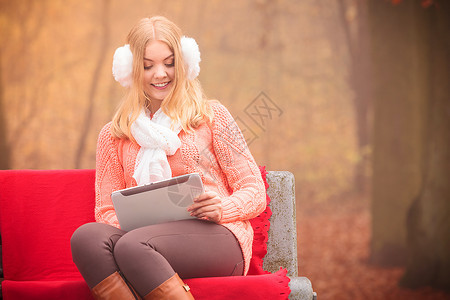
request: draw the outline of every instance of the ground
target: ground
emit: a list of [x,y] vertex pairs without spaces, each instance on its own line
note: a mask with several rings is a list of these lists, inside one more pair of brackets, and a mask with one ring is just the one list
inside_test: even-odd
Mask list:
[[299,275],[308,277],[311,281],[314,289],[317,293],[319,300],[360,299],[388,300],[393,299],[398,300],[431,299],[435,300],[450,299],[450,293],[445,293],[428,288],[423,288],[416,290],[401,288],[397,284],[405,269],[399,267],[391,268],[384,268],[368,263],[370,240],[370,225],[371,219],[369,207],[369,202],[357,197],[348,197],[348,201],[332,201],[320,203],[300,205],[298,209],[298,241],[299,263]]

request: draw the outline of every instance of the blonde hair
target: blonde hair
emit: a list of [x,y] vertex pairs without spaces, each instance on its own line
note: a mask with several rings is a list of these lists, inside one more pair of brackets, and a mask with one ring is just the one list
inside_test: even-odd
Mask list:
[[113,118],[111,130],[113,135],[118,138],[122,138],[134,140],[131,131],[131,125],[137,118],[141,110],[148,105],[150,101],[144,92],[143,86],[144,66],[144,55],[146,47],[151,41],[156,40],[166,43],[174,55],[174,65],[175,71],[174,86],[168,95],[162,102],[161,109],[172,119],[173,123],[179,123],[184,131],[188,132],[199,126],[203,121],[212,119],[212,111],[205,96],[198,79],[191,80],[187,79],[180,43],[181,35],[181,30],[172,22],[164,17],[156,16],[151,18],[143,18],[132,28],[127,37],[127,42],[133,55],[133,83],[118,108]]

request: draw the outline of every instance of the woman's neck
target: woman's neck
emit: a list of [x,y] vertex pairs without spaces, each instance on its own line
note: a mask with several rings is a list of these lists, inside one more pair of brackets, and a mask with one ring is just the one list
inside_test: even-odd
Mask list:
[[162,101],[158,100],[150,100],[152,101],[148,101],[146,108],[150,111],[150,115],[153,116],[158,110],[161,106]]

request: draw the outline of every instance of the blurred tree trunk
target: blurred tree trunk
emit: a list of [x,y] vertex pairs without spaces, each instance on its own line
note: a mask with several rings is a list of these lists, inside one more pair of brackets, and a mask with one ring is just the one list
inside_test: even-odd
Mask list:
[[385,1],[369,1],[369,14],[373,80],[372,84],[374,104],[372,208],[372,226],[371,261],[378,264],[391,266],[405,264],[407,251],[406,238],[407,234],[406,223],[407,212],[413,200],[419,193],[423,178],[423,165],[425,129],[425,113],[427,108],[428,88],[428,47],[424,30],[424,20],[417,15],[422,8],[414,1],[405,1],[396,7]]
[[[5,31],[7,37],[12,31],[20,36],[20,42],[10,45],[14,52],[19,53],[25,59],[15,59],[11,56],[12,52],[2,51],[3,60],[3,64],[0,69],[7,70],[5,81],[9,84],[14,84],[25,79],[30,87],[40,80],[41,72],[34,73],[35,69],[29,64],[29,58],[33,57],[32,50],[36,45],[38,38],[42,33],[42,29],[46,19],[47,1],[40,1],[38,2],[4,1],[0,6],[0,11],[11,16],[8,26]],[[7,103],[5,99],[1,99],[4,105],[0,109],[5,113],[12,110],[15,113],[14,118],[16,122],[7,124],[3,114],[1,117],[0,124],[3,128],[8,127],[2,139],[2,144],[9,136],[10,145],[5,148],[5,155],[8,155],[4,159],[9,161],[8,165],[12,168],[11,153],[15,151],[18,144],[23,141],[26,134],[30,129],[30,125],[34,119],[38,116],[37,111],[42,105],[39,100],[39,92],[29,100],[26,95],[26,88],[18,88],[18,96],[14,100]],[[40,82],[37,86],[32,88],[39,89],[47,82]],[[31,74],[36,74],[34,80],[28,80]]]
[[[5,169],[10,169],[10,149],[8,143],[7,137],[8,137],[6,125],[5,114],[6,112],[4,108],[3,81],[1,75],[2,75],[0,71],[0,170]],[[2,70],[1,65],[1,60],[0,63],[0,70]]]
[[409,212],[407,225],[409,254],[406,272],[400,284],[407,287],[431,286],[442,289],[450,290],[450,84],[450,2],[440,0],[438,9],[433,9],[429,18],[430,40],[430,55],[428,59],[430,70],[430,96],[428,101],[426,137],[426,148],[425,165],[421,193],[414,201]]
[[404,1],[396,6],[384,1],[369,1],[369,15],[371,27],[375,109],[374,129],[373,190],[371,261],[385,265],[407,265],[407,270],[401,283],[411,288],[426,285],[448,289],[450,277],[450,184],[450,147],[449,131],[450,127],[449,48],[449,1],[439,1],[439,7],[422,8],[419,1]]
[[359,158],[355,165],[354,174],[354,185],[357,193],[364,194],[367,192],[370,134],[371,129],[369,125],[370,123],[371,106],[369,73],[370,75],[370,62],[368,54],[369,44],[367,17],[367,1],[356,0],[350,3],[340,0],[338,3],[340,21],[344,30],[345,38],[350,58],[350,68],[349,83],[354,92],[353,105],[355,112],[355,127]]
[[78,145],[75,155],[75,168],[81,168],[82,160],[85,150],[89,131],[92,121],[94,107],[94,103],[99,84],[101,72],[106,56],[110,35],[109,13],[110,7],[110,0],[103,0],[100,10],[102,14],[100,18],[101,26],[101,38],[99,42],[99,51],[96,66],[93,75],[89,93],[88,104],[81,127]]

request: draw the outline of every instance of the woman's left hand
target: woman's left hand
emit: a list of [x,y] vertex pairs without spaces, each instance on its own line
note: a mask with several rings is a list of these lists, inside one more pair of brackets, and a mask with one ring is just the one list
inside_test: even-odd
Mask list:
[[217,223],[221,220],[222,216],[222,204],[221,200],[219,196],[216,192],[211,191],[207,191],[199,196],[194,200],[194,204],[187,208],[191,215],[197,218],[206,220]]

